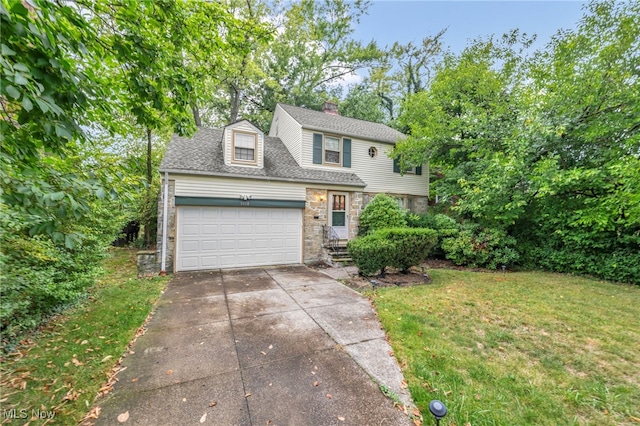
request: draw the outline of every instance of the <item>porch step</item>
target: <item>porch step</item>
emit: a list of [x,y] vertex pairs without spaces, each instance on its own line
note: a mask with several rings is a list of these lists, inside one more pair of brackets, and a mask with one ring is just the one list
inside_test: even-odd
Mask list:
[[332,263],[353,264],[352,258],[349,255],[348,250],[344,247],[339,247],[335,250],[329,250],[329,255],[330,253]]

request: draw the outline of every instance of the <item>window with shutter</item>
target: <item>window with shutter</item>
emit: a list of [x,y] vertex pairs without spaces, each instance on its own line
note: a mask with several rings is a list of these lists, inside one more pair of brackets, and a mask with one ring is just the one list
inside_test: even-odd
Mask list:
[[325,136],[324,153],[324,162],[330,164],[340,164],[340,139],[336,137],[329,136]]

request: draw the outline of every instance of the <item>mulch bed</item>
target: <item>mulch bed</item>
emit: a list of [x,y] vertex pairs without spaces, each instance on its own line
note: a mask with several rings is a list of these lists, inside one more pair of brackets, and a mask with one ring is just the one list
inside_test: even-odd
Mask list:
[[[339,280],[349,287],[358,291],[371,290],[378,288],[391,287],[409,287],[428,284],[432,281],[429,275],[429,269],[446,269],[461,270],[475,272],[497,272],[481,268],[470,268],[456,265],[447,260],[433,259],[429,259],[419,266],[410,268],[409,273],[405,274],[399,272],[393,269],[388,270],[384,276],[369,276],[365,277],[358,275],[352,275],[347,279]],[[321,265],[313,265],[315,269],[330,268],[331,266],[323,264]]]

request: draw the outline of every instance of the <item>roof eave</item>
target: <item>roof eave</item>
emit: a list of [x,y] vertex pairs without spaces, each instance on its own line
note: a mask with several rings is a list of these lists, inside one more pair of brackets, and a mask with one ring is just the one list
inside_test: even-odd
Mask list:
[[[349,136],[353,138],[369,141],[385,143],[391,145],[395,145],[397,141],[391,141],[387,139],[375,138],[366,138],[359,134],[351,133],[349,132],[337,131],[334,129],[329,128],[325,128],[318,126],[309,125],[298,122],[302,127],[303,129],[312,130],[329,133],[339,133],[340,135]],[[401,136],[397,137],[400,138]]]
[[205,176],[218,177],[228,177],[241,179],[271,181],[278,181],[298,183],[324,184],[333,185],[348,186],[362,188],[366,187],[366,183],[340,182],[324,180],[319,180],[299,178],[291,178],[267,176],[261,176],[241,175],[230,173],[204,171],[200,171],[184,169],[160,168],[159,173],[168,173]]

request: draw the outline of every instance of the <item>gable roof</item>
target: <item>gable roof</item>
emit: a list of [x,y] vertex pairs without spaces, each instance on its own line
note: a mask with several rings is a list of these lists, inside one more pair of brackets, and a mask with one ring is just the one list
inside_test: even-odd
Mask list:
[[361,139],[395,144],[398,139],[404,137],[402,133],[383,124],[337,115],[327,114],[323,112],[279,103],[278,105],[304,128],[319,131],[336,133]]
[[340,185],[363,187],[367,185],[355,174],[343,172],[312,169],[304,169],[300,167],[280,139],[275,137],[264,137],[264,168],[233,166],[225,165],[222,146],[223,130],[199,127],[192,139],[174,135],[168,147],[159,169],[162,172],[245,178]]
[[225,129],[229,128],[233,128],[242,123],[246,124],[252,128],[253,130],[261,135],[264,135],[264,132],[254,124],[250,121],[246,119],[241,119],[227,125],[223,128]]

